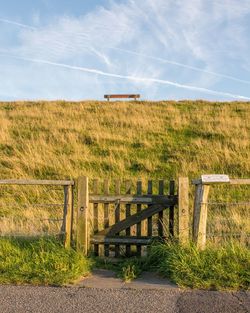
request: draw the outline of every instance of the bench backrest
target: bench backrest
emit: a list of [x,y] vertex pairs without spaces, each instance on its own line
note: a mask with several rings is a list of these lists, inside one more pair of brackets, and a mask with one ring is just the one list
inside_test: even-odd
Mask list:
[[112,94],[108,95],[104,95],[104,99],[105,98],[108,100],[112,98],[134,98],[136,101],[136,99],[141,97],[140,96],[139,94]]

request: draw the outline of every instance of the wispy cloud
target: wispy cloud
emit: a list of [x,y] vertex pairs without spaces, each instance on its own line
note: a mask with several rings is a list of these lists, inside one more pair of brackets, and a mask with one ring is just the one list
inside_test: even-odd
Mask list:
[[[132,89],[137,87],[140,82],[143,94],[152,95],[150,87],[154,86],[157,97],[162,98],[166,93],[162,86],[166,85],[176,87],[180,90],[189,90],[198,94],[202,93],[215,95],[222,99],[235,97],[239,99],[250,99],[247,97],[239,98],[238,93],[248,95],[249,91],[246,85],[250,83],[249,74],[244,68],[250,63],[249,49],[250,43],[246,26],[242,21],[250,12],[249,0],[241,0],[241,5],[235,0],[228,0],[224,2],[196,0],[184,1],[146,0],[142,2],[129,0],[119,3],[113,2],[106,8],[100,7],[85,15],[78,17],[63,17],[52,20],[50,24],[40,27],[35,27],[6,19],[0,19],[1,22],[12,24],[22,28],[19,34],[18,44],[6,47],[11,54],[27,59],[38,60],[69,66],[87,69],[86,73],[90,73],[88,69],[97,69],[98,78],[93,81],[93,90],[101,92],[105,83],[111,83],[112,91],[123,88]],[[188,97],[191,95],[175,91],[175,97]],[[122,85],[118,78],[128,81],[128,85]],[[41,69],[47,76],[50,69]],[[74,98],[73,92],[69,88],[68,93]],[[110,77],[108,82],[103,77]],[[54,76],[52,69],[50,75]]]
[[[87,50],[93,53],[97,56],[101,58],[106,64],[110,66],[111,62],[107,56],[103,53],[101,51],[103,48],[108,49],[119,51],[127,54],[131,54],[137,56],[149,59],[163,63],[165,63],[188,69],[193,71],[197,71],[203,73],[216,76],[218,77],[235,81],[242,83],[250,84],[250,81],[242,79],[228,75],[211,71],[197,67],[186,64],[163,58],[141,53],[135,51],[122,48],[104,45],[100,46],[92,42],[91,33],[83,33],[85,32],[77,33],[69,33],[67,34],[75,37],[73,38],[79,39],[79,44],[74,48],[69,46],[67,48],[69,52],[73,52],[75,48],[79,48]],[[38,33],[35,34],[36,37],[40,37],[39,35],[40,29],[37,27],[35,27],[25,24],[18,23],[10,20],[0,19],[0,21],[37,31]],[[64,39],[61,32],[54,32],[53,30],[52,34],[56,36],[54,42],[57,46],[60,50],[68,41]],[[40,39],[39,43],[45,44],[46,40]],[[96,46],[91,46],[91,43]],[[130,1],[134,4],[136,2]],[[82,43],[85,42],[85,44]]]
[[105,72],[97,69],[68,65],[70,64],[59,63],[53,62],[46,60],[26,58],[15,56],[8,55],[8,57],[36,63],[51,65],[53,66],[66,68],[67,69],[80,71],[98,75],[121,79],[125,79],[127,80],[146,83],[150,82],[151,83],[161,84],[173,86],[179,88],[208,93],[210,94],[223,96],[231,98],[239,99],[244,100],[250,100],[250,97],[247,97],[224,92],[222,92],[200,87],[181,84],[175,82],[162,79],[158,79],[145,77],[140,77],[120,74]]

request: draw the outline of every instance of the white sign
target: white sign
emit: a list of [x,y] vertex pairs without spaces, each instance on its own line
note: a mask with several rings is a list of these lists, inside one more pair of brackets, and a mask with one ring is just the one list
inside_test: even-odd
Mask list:
[[201,175],[201,177],[202,183],[206,184],[213,183],[229,183],[230,181],[229,177],[228,175],[220,174],[211,174],[209,175]]

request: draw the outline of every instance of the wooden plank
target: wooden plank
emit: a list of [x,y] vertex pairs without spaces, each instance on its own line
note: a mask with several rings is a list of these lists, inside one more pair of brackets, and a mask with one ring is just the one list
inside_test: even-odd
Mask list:
[[[94,234],[98,233],[99,229],[99,220],[98,207],[98,203],[94,203],[93,206],[93,228]],[[99,181],[98,179],[94,179],[93,184],[93,190],[95,194],[98,194],[99,192]],[[94,246],[94,255],[97,256],[99,255],[99,246],[100,245],[96,244]]]
[[130,244],[139,245],[148,245],[153,242],[152,241],[162,239],[157,236],[152,237],[144,236],[139,236],[141,237],[135,236],[115,236],[109,237],[98,235],[94,235],[91,239],[91,243],[108,244],[115,244],[132,245]]
[[210,186],[206,185],[204,185],[203,188],[203,192],[200,204],[200,222],[199,226],[198,235],[197,245],[200,249],[204,249],[206,245],[206,236],[207,218],[207,205]]
[[[131,194],[131,182],[130,180],[126,180],[125,184],[126,194]],[[130,217],[131,215],[131,206],[130,204],[126,204],[126,214],[125,212],[126,219]],[[126,245],[126,256],[130,256],[131,254],[131,247],[130,245]],[[126,236],[131,236],[131,229],[132,228],[128,227],[126,229]]]
[[[158,218],[158,234],[161,238],[163,235],[163,211],[161,211],[160,213],[159,211]],[[158,189],[159,195],[163,195],[164,193],[164,180],[159,180],[159,184]]]
[[[170,236],[174,237],[174,205],[176,204],[174,204],[169,207],[169,232]],[[173,180],[171,180],[169,184],[169,193],[171,197],[174,197],[175,191],[175,181]]]
[[189,181],[187,177],[179,177],[178,182],[178,235],[179,241],[181,244],[185,244],[189,242]]
[[200,202],[202,189],[202,185],[201,183],[195,185],[194,203],[193,214],[193,240],[196,244],[197,243],[198,233],[199,224],[200,218]]
[[73,187],[71,186],[64,186],[64,208],[63,221],[62,232],[64,232],[64,244],[65,248],[70,248],[71,244],[72,232],[73,209]]
[[[250,183],[250,179],[248,178],[244,179],[230,179],[229,182],[230,185],[249,185]],[[202,180],[200,179],[194,179],[196,180],[192,180],[192,184],[197,185],[201,184],[202,182]],[[217,183],[212,183],[215,184]],[[208,184],[207,182],[206,184]],[[212,184],[211,182],[210,184]]]
[[[118,223],[120,220],[120,204],[119,199],[115,205],[115,223]],[[119,195],[120,194],[120,190],[121,184],[119,179],[115,180],[115,194]],[[119,245],[115,245],[115,257],[119,257],[120,253],[120,247]],[[120,233],[116,234],[119,235],[119,234]]]
[[201,178],[202,184],[212,184],[225,183],[229,183],[230,181],[229,176],[224,174],[212,174],[208,175],[201,175]]
[[66,186],[70,185],[72,186],[74,185],[74,181],[72,180],[41,180],[23,179],[3,179],[5,180],[0,180],[0,185],[53,185]]
[[[155,203],[163,204],[167,203],[171,198],[172,201],[173,197],[166,196],[162,195],[117,195],[114,196],[110,195],[107,196],[103,195],[91,195],[90,193],[89,198],[90,203],[110,203],[119,201],[120,203],[124,203],[124,204],[128,203],[133,204],[157,204]],[[176,198],[176,204],[177,202],[177,196]]]
[[[150,215],[147,220],[147,234],[148,236],[152,236],[152,215]],[[149,196],[150,195],[152,194],[152,180],[149,180],[148,183],[148,188],[147,192]]]
[[90,240],[89,231],[88,219],[89,217],[89,211],[88,190],[88,177],[83,176],[85,177],[79,177],[78,180],[78,194],[77,215],[77,225],[76,229],[77,229],[76,235],[77,241],[77,250],[83,252],[85,256],[86,255],[88,254],[89,248],[89,238]]
[[194,209],[193,230],[193,238],[195,242],[200,249],[204,249],[206,245],[206,236],[207,214],[207,203],[210,187],[210,185],[203,185],[201,184],[196,186],[195,197]]
[[[109,203],[104,203],[104,229],[108,228],[109,226]],[[104,194],[107,195],[109,194],[109,183],[108,179],[105,179],[104,182]],[[105,244],[104,247],[104,256],[107,257],[109,256],[109,245]]]
[[[142,181],[137,181],[137,195],[141,195],[142,193]],[[141,233],[141,222],[138,222],[136,227],[136,234],[139,238],[142,234]],[[141,245],[137,245],[137,256],[141,256]],[[141,204],[137,204],[137,213],[140,213],[141,211]]]
[[113,236],[122,231],[126,229],[151,216],[158,213],[166,207],[166,206],[165,206],[157,204],[153,205],[149,205],[147,209],[145,209],[140,212],[134,214],[125,219],[98,233],[98,234],[103,235],[109,236]]

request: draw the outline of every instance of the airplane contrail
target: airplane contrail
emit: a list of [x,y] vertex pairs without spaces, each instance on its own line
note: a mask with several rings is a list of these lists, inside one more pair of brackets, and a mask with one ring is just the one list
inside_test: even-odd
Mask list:
[[[164,63],[171,64],[180,67],[186,68],[191,70],[200,72],[231,80],[246,84],[250,84],[250,81],[241,79],[233,76],[220,73],[212,71],[205,70],[201,68],[174,61],[167,59],[153,56],[144,54],[134,51],[126,49],[115,47],[103,45],[102,47],[105,48],[119,51],[127,53],[158,61]],[[1,19],[0,17],[0,21],[26,28],[33,30],[39,30],[39,28],[31,26],[26,24],[18,23],[17,22],[6,19]]]
[[29,25],[13,21],[6,19],[4,19],[0,18],[0,21],[6,23],[15,25],[21,27],[33,30],[37,30],[37,28],[35,27],[33,27]]
[[39,59],[28,58],[16,56],[0,53],[0,54],[4,56],[31,62],[36,63],[45,64],[53,66],[65,68],[99,75],[103,76],[116,78],[139,82],[146,82],[155,83],[173,86],[179,88],[207,93],[220,96],[238,99],[245,100],[250,100],[250,97],[243,96],[241,95],[237,95],[225,92],[218,91],[200,87],[182,84],[175,82],[167,80],[153,78],[141,77],[111,73],[102,71],[97,69],[83,67],[68,65],[68,64],[53,62],[47,60]]
[[236,81],[243,83],[250,84],[250,81],[241,79],[228,75],[211,71],[205,70],[198,67],[193,66],[181,63],[163,58],[153,56],[140,53],[139,53],[135,51],[125,49],[116,47],[108,47],[115,50],[128,53],[147,58],[159,61],[163,63],[166,63],[193,70],[213,75],[219,77],[228,79]]

